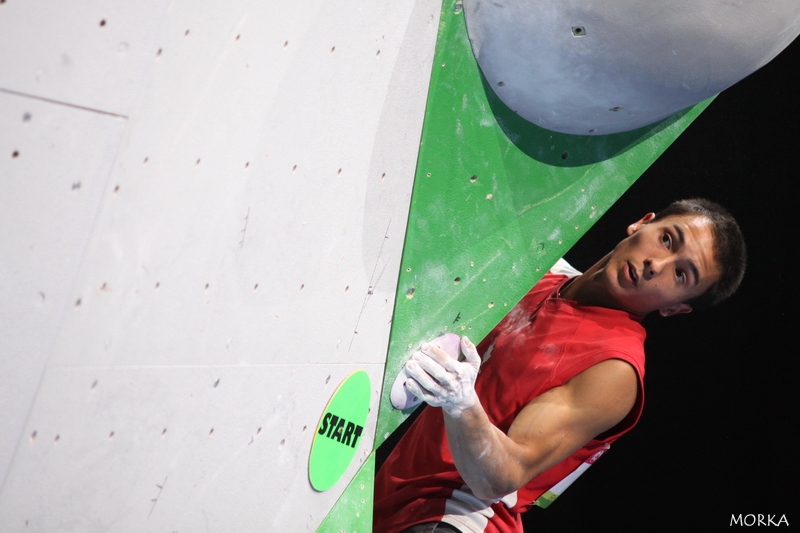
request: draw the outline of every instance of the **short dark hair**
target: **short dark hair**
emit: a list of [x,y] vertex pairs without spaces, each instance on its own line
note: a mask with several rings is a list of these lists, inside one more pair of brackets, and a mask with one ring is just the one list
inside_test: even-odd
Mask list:
[[715,202],[701,198],[692,198],[673,202],[654,217],[653,221],[678,216],[703,216],[711,222],[714,239],[714,258],[721,271],[719,279],[701,295],[686,303],[697,309],[707,308],[715,305],[732,295],[738,288],[744,275],[747,259],[746,247],[742,233],[735,219],[725,208]]

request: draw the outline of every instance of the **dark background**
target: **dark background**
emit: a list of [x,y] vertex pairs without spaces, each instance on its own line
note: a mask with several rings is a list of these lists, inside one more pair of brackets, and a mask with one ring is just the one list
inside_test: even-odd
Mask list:
[[800,62],[800,42],[796,41],[773,61],[720,95],[565,257],[579,270],[587,268],[625,236],[626,227],[649,211],[656,211],[678,198],[701,196],[724,204],[738,220],[748,243],[749,267],[738,293],[717,308],[669,318],[650,316],[644,321],[648,332],[645,412],[637,428],[620,440],[547,510],[535,509],[525,515],[526,531],[704,531],[730,527],[731,514],[784,514],[790,525],[800,525],[800,501],[796,487],[800,450],[795,448],[797,393],[796,366],[799,325],[794,305],[793,267],[797,266],[797,159],[800,142],[800,114],[796,76]]

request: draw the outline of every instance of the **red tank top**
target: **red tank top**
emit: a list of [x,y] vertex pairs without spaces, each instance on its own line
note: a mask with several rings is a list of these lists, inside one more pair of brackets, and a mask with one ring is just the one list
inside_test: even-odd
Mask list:
[[389,456],[376,477],[375,490],[374,533],[392,533],[419,523],[444,520],[466,532],[515,533],[522,531],[520,513],[526,510],[544,493],[634,426],[639,418],[643,407],[644,343],[645,333],[637,317],[621,311],[598,307],[581,306],[558,297],[559,290],[569,277],[548,273],[477,347],[484,359],[476,385],[476,392],[491,422],[506,433],[517,415],[531,400],[550,389],[564,384],[580,372],[604,360],[621,359],[632,365],[638,375],[639,391],[635,405],[627,417],[599,439],[594,439],[570,456],[534,478],[514,493],[496,502],[480,500],[471,494],[456,469],[448,446],[441,409],[429,407],[422,413]]

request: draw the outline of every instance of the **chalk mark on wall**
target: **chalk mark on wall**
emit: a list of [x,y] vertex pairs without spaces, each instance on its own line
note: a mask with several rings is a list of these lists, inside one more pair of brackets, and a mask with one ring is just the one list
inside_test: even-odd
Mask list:
[[386,267],[386,263],[376,278],[376,274],[385,243],[388,239],[388,234],[391,223],[391,218],[387,225],[383,239],[377,255],[369,283],[368,289],[364,297],[363,303],[357,319],[348,349],[349,353],[356,335],[358,334],[358,327],[369,297],[373,294],[375,286],[382,276]]
[[244,218],[244,225],[243,229],[239,232],[243,235],[239,243],[240,250],[243,247],[249,218],[250,208],[249,206],[245,217]]
[[154,509],[158,501],[168,478],[168,475],[161,484],[156,484],[156,485],[159,489],[157,496],[153,499],[151,501],[153,504],[149,513],[148,516],[149,517],[151,516]]

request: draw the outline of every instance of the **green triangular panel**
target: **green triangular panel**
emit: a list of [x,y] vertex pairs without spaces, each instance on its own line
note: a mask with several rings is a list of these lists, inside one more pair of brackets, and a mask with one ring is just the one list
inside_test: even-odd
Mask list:
[[375,452],[372,452],[317,530],[317,533],[368,533],[372,531],[373,505],[373,492],[375,469]]
[[446,331],[468,335],[477,344],[546,271],[561,257],[710,103],[710,99],[650,127],[608,136],[579,136],[560,134],[539,128],[516,115],[499,100],[483,78],[469,45],[462,6],[446,0],[443,6],[403,254],[375,444],[377,448],[409,413],[395,410],[388,401],[393,380],[414,348]]

